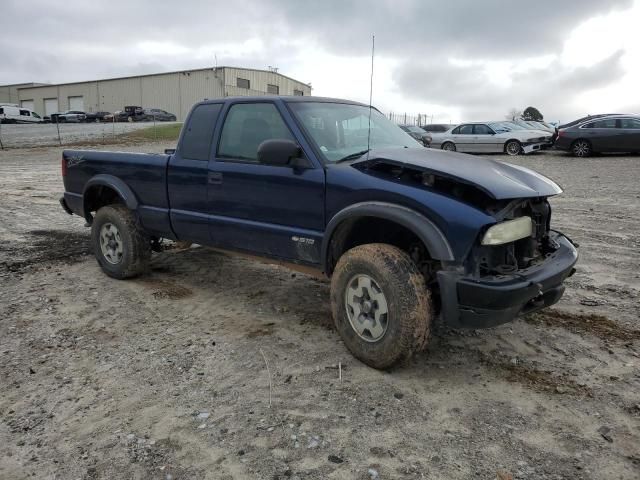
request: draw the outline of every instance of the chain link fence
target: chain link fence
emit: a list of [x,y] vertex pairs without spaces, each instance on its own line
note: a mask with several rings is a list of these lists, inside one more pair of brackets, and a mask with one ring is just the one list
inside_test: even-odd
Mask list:
[[155,141],[177,139],[182,124],[178,122],[159,122],[154,117],[145,121],[133,122],[118,122],[114,121],[89,123],[75,122],[31,124],[0,124],[0,149],[21,148],[27,148],[43,146],[100,145],[118,143],[129,140],[134,141]]
[[388,115],[389,120],[397,124],[406,125],[423,126],[432,123],[433,119],[433,115],[423,114],[414,114],[402,113],[390,112]]

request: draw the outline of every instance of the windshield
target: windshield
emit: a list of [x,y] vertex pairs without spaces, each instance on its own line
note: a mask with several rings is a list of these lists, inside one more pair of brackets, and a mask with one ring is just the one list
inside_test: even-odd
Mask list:
[[[288,105],[309,133],[312,139],[327,161],[335,162],[348,156],[360,152],[366,153],[367,145],[370,108],[365,106],[336,103],[312,102],[292,102]],[[375,109],[371,109],[371,129],[369,147],[374,148],[404,147],[423,148],[419,143]]]
[[497,133],[504,133],[509,132],[513,130],[523,130],[523,128],[516,124],[511,122],[495,122],[488,125]]

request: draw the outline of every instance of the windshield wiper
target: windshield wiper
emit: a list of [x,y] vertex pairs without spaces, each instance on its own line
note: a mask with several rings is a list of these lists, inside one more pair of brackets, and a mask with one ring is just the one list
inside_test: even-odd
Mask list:
[[369,150],[367,149],[362,151],[361,151],[350,154],[336,161],[335,163],[339,163],[345,161],[352,160],[360,157],[367,153]]

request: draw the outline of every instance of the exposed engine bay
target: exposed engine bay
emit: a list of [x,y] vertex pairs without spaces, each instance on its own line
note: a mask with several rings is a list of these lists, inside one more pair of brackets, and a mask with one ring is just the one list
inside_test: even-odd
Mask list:
[[[549,237],[551,210],[548,200],[544,197],[537,198],[497,200],[474,185],[409,165],[386,160],[373,160],[369,162],[363,162],[360,166],[375,174],[387,175],[395,180],[408,184],[421,185],[439,193],[453,197],[484,211],[500,222],[527,216],[532,220],[532,235],[513,242],[500,245],[481,245],[479,240],[469,254],[464,265],[466,273],[477,277],[507,275],[532,266],[542,261],[549,254],[557,249],[555,242]],[[434,266],[424,261],[425,256],[412,252],[415,261],[420,259],[427,278],[433,275]]]

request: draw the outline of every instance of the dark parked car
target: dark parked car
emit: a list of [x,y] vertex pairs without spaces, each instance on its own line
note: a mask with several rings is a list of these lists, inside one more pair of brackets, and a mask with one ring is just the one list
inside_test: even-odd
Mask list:
[[430,135],[421,128],[417,126],[409,125],[399,125],[400,128],[406,132],[412,137],[418,141],[426,147],[430,145],[432,139]]
[[557,126],[557,129],[563,129],[575,126],[583,123],[589,120],[604,117],[623,115],[618,113],[610,113],[608,114],[600,114],[588,115],[567,123],[563,124]]
[[176,115],[173,114],[160,109],[144,109],[143,111],[146,116],[148,120],[163,121],[176,121],[177,119]]
[[[563,192],[553,181],[528,169],[485,158],[424,148],[370,105],[334,99],[268,96],[224,98],[197,103],[191,110],[176,147],[163,155],[89,150],[64,150],[61,165],[65,192],[60,204],[67,212],[79,215],[91,228],[91,240],[97,261],[105,274],[121,280],[147,271],[153,250],[162,250],[161,238],[191,242],[258,257],[331,277],[330,298],[331,309],[337,332],[353,355],[372,367],[386,369],[426,347],[436,316],[452,327],[482,328],[497,325],[556,303],[564,293],[564,280],[573,273],[578,254],[571,241],[552,227],[549,198]],[[303,282],[290,295],[302,296]]]
[[558,149],[572,152],[575,157],[586,157],[593,153],[624,152],[640,152],[640,116],[634,115],[617,115],[593,118],[569,127],[559,129],[557,138],[554,146]]
[[100,122],[107,121],[107,116],[111,116],[110,112],[105,112],[102,111],[98,112],[87,112],[85,115],[85,122],[89,123],[94,122]]
[[427,132],[438,133],[443,133],[448,131],[457,125],[453,124],[429,124],[419,127],[421,128],[425,131]]
[[117,122],[131,122],[146,121],[148,116],[145,113],[143,108],[138,106],[125,106],[124,110],[113,113]]

